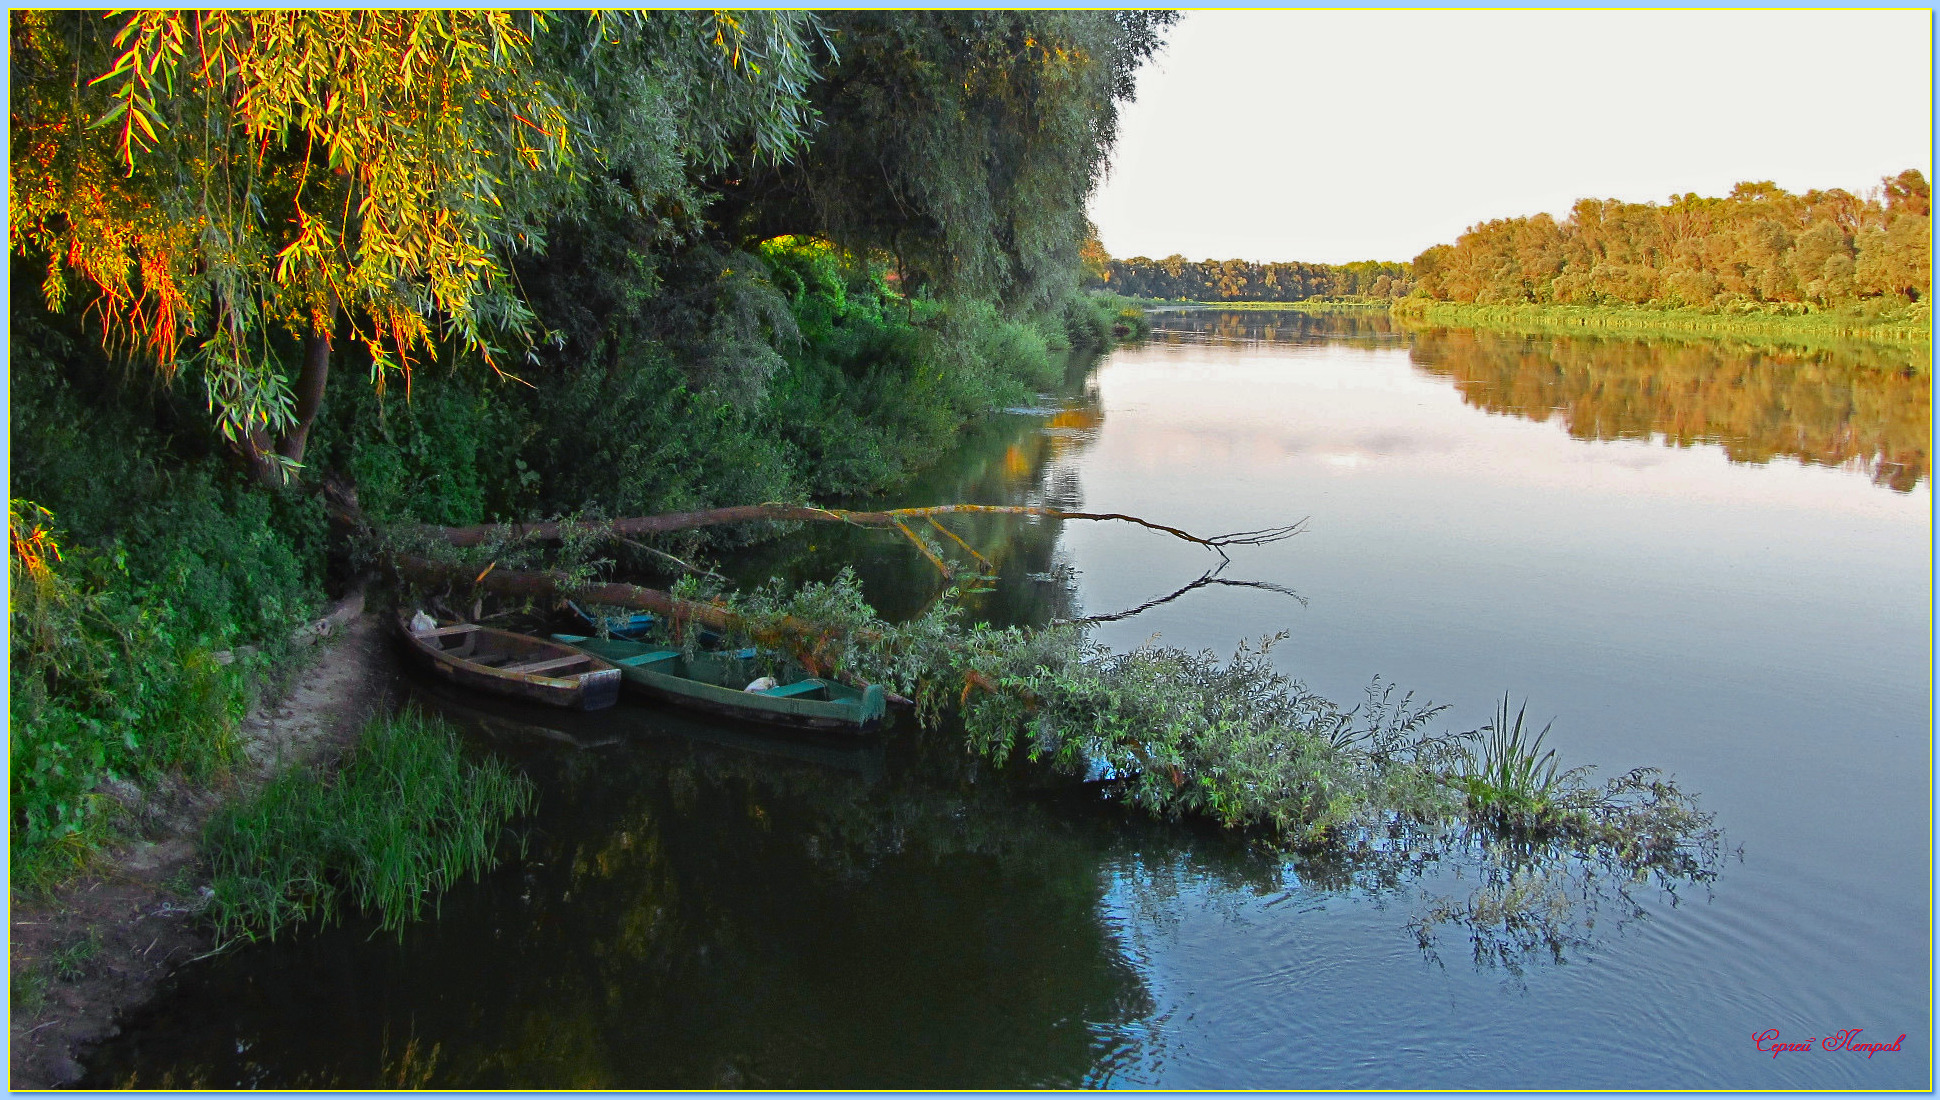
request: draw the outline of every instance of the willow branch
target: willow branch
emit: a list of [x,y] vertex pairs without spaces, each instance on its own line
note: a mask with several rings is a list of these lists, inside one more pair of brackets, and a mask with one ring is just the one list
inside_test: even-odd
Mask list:
[[689,573],[724,582],[729,579],[720,574],[702,567],[694,565],[672,554],[621,535],[618,540],[632,547],[667,561]]

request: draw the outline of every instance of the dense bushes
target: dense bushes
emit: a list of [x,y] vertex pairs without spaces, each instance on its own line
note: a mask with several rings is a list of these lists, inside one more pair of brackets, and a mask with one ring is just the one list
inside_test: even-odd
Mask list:
[[[1113,296],[1075,295],[1055,312],[1017,319],[978,301],[908,300],[891,289],[882,266],[847,256],[821,241],[783,238],[762,244],[758,255],[714,251],[652,265],[594,250],[581,256],[616,270],[572,269],[569,283],[585,299],[607,304],[603,314],[574,314],[565,348],[544,357],[519,384],[479,367],[419,369],[408,394],[395,385],[383,397],[362,386],[335,390],[312,443],[311,462],[349,473],[366,511],[376,518],[459,524],[595,509],[611,514],[638,514],[762,500],[816,498],[879,489],[913,473],[967,421],[1000,407],[1025,404],[1056,383],[1070,348],[1098,348],[1146,330],[1143,314]],[[633,277],[678,280],[647,300],[628,296],[618,284]],[[540,270],[533,280],[569,277]]]
[[[312,435],[306,464],[347,477],[373,520],[463,524],[591,510],[629,514],[872,491],[912,474],[939,452],[966,421],[1007,405],[1028,404],[1061,375],[1065,348],[1101,346],[1140,327],[1143,316],[1110,296],[1074,297],[1054,313],[1009,318],[983,302],[911,301],[892,291],[882,269],[817,242],[782,238],[719,281],[693,286],[726,252],[665,265],[687,283],[633,310],[609,311],[589,353],[538,363],[522,382],[470,362],[420,366],[408,384],[377,392],[344,363]],[[301,491],[272,492],[246,480],[209,429],[191,379],[129,387],[103,355],[32,303],[16,306],[11,364],[12,497],[21,501],[20,539],[39,531],[62,551],[31,572],[15,547],[10,659],[14,884],[49,882],[95,846],[108,822],[102,783],[123,777],[143,784],[174,768],[202,775],[232,759],[251,681],[322,598],[330,546],[320,500]]]
[[113,779],[149,780],[172,768],[199,775],[228,761],[236,750],[235,729],[248,701],[251,680],[319,601],[324,542],[321,512],[313,501],[287,500],[240,485],[219,463],[192,447],[173,447],[165,432],[177,394],[89,385],[105,367],[31,314],[15,314],[11,367],[10,612],[9,676],[11,863],[14,886],[47,882],[82,860],[108,824],[100,784]]

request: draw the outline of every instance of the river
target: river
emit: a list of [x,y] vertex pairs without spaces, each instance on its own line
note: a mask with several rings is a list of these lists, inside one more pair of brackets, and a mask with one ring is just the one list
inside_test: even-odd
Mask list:
[[[359,920],[191,963],[92,1060],[87,1086],[429,1087],[1928,1088],[1931,495],[1927,378],[1893,369],[1895,353],[1402,330],[1381,314],[1165,313],[1152,340],[1073,370],[1066,389],[974,431],[959,452],[881,503],[1034,503],[1129,513],[1205,533],[1307,520],[1297,538],[1237,552],[1224,577],[1272,582],[1299,594],[1210,586],[1097,629],[1106,643],[1216,649],[1283,631],[1272,658],[1325,696],[1352,702],[1375,682],[1449,705],[1440,725],[1480,727],[1505,693],[1544,724],[1566,765],[1659,766],[1700,796],[1726,834],[1716,878],[1583,889],[1555,928],[1492,931],[1422,918],[1476,895],[1478,866],[1454,851],[1432,861],[1290,861],[1230,835],[1128,815],[1036,773],[993,775],[941,736],[900,725],[873,741],[776,736],[634,706],[582,717],[471,702],[406,679],[397,684],[537,780],[542,803],[504,867],[445,896],[439,918],[386,937]],[[1210,568],[1207,552],[1129,527],[982,516],[958,526],[1003,578],[973,609],[1000,623],[1107,614],[1161,597]],[[728,558],[741,579],[824,577],[853,561],[879,608],[908,614],[935,592],[936,578],[908,545],[875,532],[820,528]],[[1899,1051],[1771,1050],[1852,1030]]]

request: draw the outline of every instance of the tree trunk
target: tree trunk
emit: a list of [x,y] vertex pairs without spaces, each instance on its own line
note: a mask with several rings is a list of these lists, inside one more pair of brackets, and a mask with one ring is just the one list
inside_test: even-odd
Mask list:
[[243,463],[250,477],[261,486],[274,489],[284,487],[285,481],[279,469],[269,456],[275,453],[273,442],[267,432],[259,428],[250,432],[235,443],[234,448],[236,454]]
[[295,389],[295,425],[278,444],[277,451],[293,463],[301,463],[307,443],[308,433],[321,406],[326,387],[332,351],[332,335],[336,314],[333,308],[330,327],[313,329],[305,340],[302,368]]

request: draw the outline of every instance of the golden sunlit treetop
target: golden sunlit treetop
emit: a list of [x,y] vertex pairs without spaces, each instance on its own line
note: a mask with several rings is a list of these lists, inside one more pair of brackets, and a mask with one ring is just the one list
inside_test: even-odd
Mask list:
[[[306,423],[305,398],[278,367],[277,343],[304,340],[325,365],[336,332],[368,349],[377,385],[450,339],[499,368],[505,357],[494,341],[528,334],[534,320],[506,279],[508,253],[543,245],[542,224],[609,156],[579,83],[602,75],[599,64],[644,71],[642,48],[701,70],[755,107],[724,94],[722,111],[738,106],[759,150],[784,156],[800,136],[806,61],[796,16],[707,13],[589,16],[489,11],[145,11],[128,14],[14,12],[10,22],[13,65],[10,250],[46,259],[45,297],[57,309],[70,302],[78,279],[110,345],[149,355],[168,374],[189,354],[203,365],[222,435],[258,462],[288,468],[302,453],[267,445]],[[701,115],[720,145],[733,125]]]

